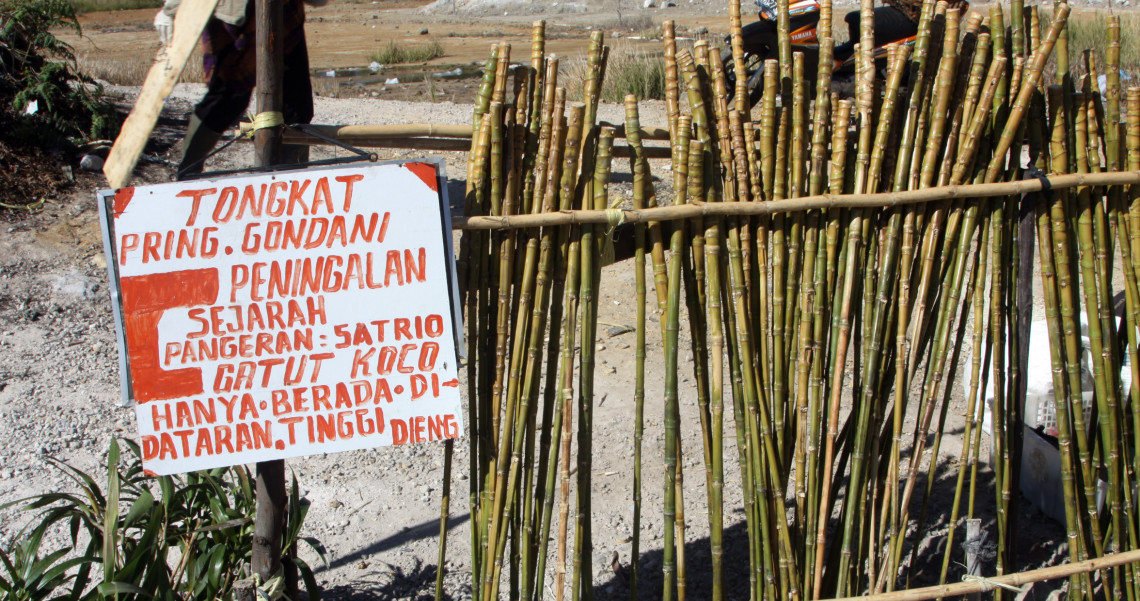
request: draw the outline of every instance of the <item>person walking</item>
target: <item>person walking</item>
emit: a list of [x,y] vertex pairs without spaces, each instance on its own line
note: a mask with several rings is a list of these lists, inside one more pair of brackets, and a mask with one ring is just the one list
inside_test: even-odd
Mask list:
[[[219,0],[212,17],[207,23],[202,33],[203,65],[207,83],[207,93],[196,105],[190,117],[182,148],[183,153],[176,172],[176,181],[203,171],[205,158],[214,148],[225,130],[233,126],[247,109],[256,81],[256,36],[253,0]],[[284,122],[288,124],[309,124],[314,114],[308,57],[304,31],[304,8],[302,0],[284,0],[284,66],[282,86]],[[154,24],[162,45],[169,43],[173,28],[173,20],[181,0],[167,0],[155,18]],[[284,145],[282,152],[283,163],[302,163],[308,161],[308,145]],[[326,0],[307,0],[308,5],[322,6]]]

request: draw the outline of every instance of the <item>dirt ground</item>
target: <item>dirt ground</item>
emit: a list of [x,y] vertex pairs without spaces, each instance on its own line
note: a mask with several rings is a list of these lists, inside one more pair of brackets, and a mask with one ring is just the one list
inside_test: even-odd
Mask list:
[[[93,193],[105,184],[101,177],[80,173],[75,184],[47,202],[39,212],[0,211],[0,419],[10,426],[0,432],[0,503],[69,485],[61,473],[44,467],[44,456],[59,458],[89,471],[100,465],[111,437],[134,435],[133,411],[119,407],[119,377],[102,244]],[[436,443],[304,458],[288,462],[313,506],[305,530],[329,547],[329,565],[318,567],[318,578],[329,599],[416,599],[430,597],[435,575],[443,451]],[[526,3],[491,14],[422,13],[423,2],[336,3],[309,11],[310,49],[315,70],[367,66],[367,53],[392,39],[436,37],[448,54],[431,62],[431,70],[483,62],[492,41],[511,40],[516,52],[529,52],[530,21],[541,16],[549,22],[548,51],[570,56],[584,52],[589,27],[611,27],[618,11],[540,10]],[[595,595],[602,600],[628,598],[632,505],[631,462],[634,335],[625,329],[635,322],[633,265],[627,261],[603,269],[598,334],[594,464]],[[662,345],[650,334],[646,405],[642,542],[643,599],[658,598],[661,585],[663,401]],[[705,599],[709,561],[704,480],[690,357],[683,357],[681,379],[687,549],[690,599]],[[418,105],[384,101],[420,99],[431,94],[393,85],[368,99],[318,99],[316,123],[469,122],[471,106],[446,102]],[[921,543],[918,563],[910,568],[910,587],[936,583],[956,472],[965,407],[959,392],[952,399],[928,514],[930,533]],[[79,53],[149,57],[157,48],[150,10],[87,14],[82,18],[86,37],[72,40]],[[470,543],[466,439],[457,441],[448,547],[447,592],[452,599],[468,599]],[[134,183],[169,181],[177,143],[197,89],[191,88],[169,101]],[[1037,567],[1062,561],[1066,555],[1062,528],[1025,502],[1020,504],[1020,567]],[[731,576],[747,565],[747,538],[741,508],[739,471],[730,452],[725,454],[726,555]],[[727,21],[718,5],[685,3],[674,12],[651,10],[655,22],[667,15],[688,28],[706,26],[714,32]],[[982,467],[978,497],[982,520],[993,521],[990,471]],[[249,165],[249,147],[238,145],[216,158],[213,169]],[[0,512],[0,544],[7,545],[24,519],[17,511]],[[625,161],[617,161],[613,194],[630,198],[630,177]],[[466,171],[463,153],[428,153],[444,157],[453,177]],[[663,125],[661,103],[649,103],[642,125]],[[474,82],[460,82],[450,97],[466,104],[474,94]],[[735,579],[729,599],[747,599],[746,579]],[[653,162],[657,184],[668,181],[667,162]],[[425,155],[408,151],[381,151],[381,158],[406,158]],[[1033,587],[1024,598],[1043,599],[1054,586]],[[603,118],[620,120],[621,106],[603,106]],[[621,17],[631,20],[643,11],[629,2]],[[128,107],[132,90],[112,89]],[[725,440],[735,440],[730,418],[726,421]],[[689,334],[683,326],[681,348],[687,348]],[[333,156],[330,150],[319,150],[314,158]],[[453,178],[452,189],[461,190],[464,182]]]
[[[460,10],[450,6],[431,6],[429,0],[386,0],[367,2],[331,2],[323,7],[306,7],[306,34],[316,95],[348,97],[370,96],[383,99],[470,102],[478,85],[478,68],[487,60],[493,42],[510,42],[514,60],[529,60],[532,24],[537,19],[547,20],[547,54],[572,59],[584,57],[591,29],[605,30],[609,43],[621,40],[647,52],[660,52],[660,42],[637,36],[668,18],[676,20],[681,36],[704,28],[711,32],[727,29],[724,8],[701,0],[682,0],[683,6],[667,9],[644,9],[632,0],[623,0],[608,9],[589,9],[583,4],[568,2],[539,5],[535,3],[498,3],[499,9]],[[84,36],[60,36],[73,45],[81,62],[129,65],[133,75],[141,79],[145,65],[160,48],[153,27],[154,9],[88,13],[81,17]],[[410,47],[438,40],[445,54],[428,62],[405,65],[388,65],[376,72],[369,71],[370,55],[393,42]],[[358,70],[358,74],[341,76],[348,69]],[[458,68],[464,72],[462,76],[450,75]],[[401,83],[384,83],[396,78]]]

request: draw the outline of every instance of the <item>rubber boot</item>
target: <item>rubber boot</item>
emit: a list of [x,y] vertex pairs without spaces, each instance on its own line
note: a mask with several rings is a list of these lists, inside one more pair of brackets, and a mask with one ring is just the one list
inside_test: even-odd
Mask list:
[[222,137],[221,133],[213,131],[204,125],[196,114],[191,114],[186,134],[183,143],[183,155],[178,167],[175,180],[183,180],[187,175],[201,173],[204,168],[204,160]]

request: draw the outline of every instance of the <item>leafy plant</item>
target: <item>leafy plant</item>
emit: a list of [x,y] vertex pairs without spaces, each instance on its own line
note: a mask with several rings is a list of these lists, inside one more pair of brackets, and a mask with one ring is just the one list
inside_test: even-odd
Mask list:
[[0,549],[0,599],[7,601],[42,601],[56,597],[55,592],[74,579],[74,574],[68,574],[71,568],[90,562],[88,558],[78,558],[66,559],[70,549],[60,549],[43,557],[39,554],[43,534],[34,534],[15,543],[9,553]]
[[103,97],[101,87],[78,69],[71,46],[59,39],[52,31],[68,29],[81,33],[75,10],[67,0],[0,0],[0,102],[11,109],[10,113],[0,115],[0,124],[10,140],[22,143],[34,142],[41,146],[66,146],[78,140],[112,137],[116,126],[112,105]]
[[[66,527],[73,545],[88,541],[81,557],[90,561],[78,566],[69,597],[78,600],[113,597],[118,601],[148,600],[175,601],[231,599],[233,584],[249,575],[256,496],[252,479],[245,467],[221,468],[178,476],[151,476],[144,473],[137,444],[123,440],[130,456],[121,462],[119,442],[113,440],[108,451],[106,490],[102,489],[93,477],[65,463],[52,461],[79,486],[79,492],[48,493],[22,500],[25,509],[39,512],[28,528],[28,539],[37,539],[56,526]],[[295,552],[299,542],[306,542],[324,561],[324,550],[318,540],[300,535],[309,502],[300,497],[295,476],[289,493],[282,561],[294,564],[303,579],[310,599],[320,599],[313,571]],[[92,565],[102,571],[92,575]]]

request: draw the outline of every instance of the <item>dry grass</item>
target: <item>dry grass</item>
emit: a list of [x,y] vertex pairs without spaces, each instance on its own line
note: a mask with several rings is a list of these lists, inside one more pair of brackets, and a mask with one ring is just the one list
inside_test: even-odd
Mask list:
[[385,65],[425,62],[444,55],[443,45],[438,41],[433,40],[425,44],[403,44],[392,40],[386,46],[370,55],[369,60]]
[[[606,68],[606,74],[600,96],[604,102],[622,102],[627,94],[633,94],[640,99],[663,99],[665,90],[664,59],[661,52],[646,52],[643,46],[636,46],[627,42],[618,42],[611,50]],[[560,80],[567,82],[567,92],[569,98],[580,98],[583,92],[582,88],[587,74],[587,62],[585,57],[568,63]]]
[[72,5],[78,13],[120,10],[138,9],[143,8],[157,8],[163,5],[162,0],[71,0]]
[[[121,59],[93,58],[89,55],[80,55],[77,59],[78,65],[81,71],[95,78],[115,85],[134,86],[142,85],[151,66],[152,61],[144,56],[134,56]],[[189,59],[178,82],[183,83],[205,83],[205,76],[203,70],[201,53],[198,49]]]
[[[1094,54],[1098,72],[1103,74],[1107,65],[1105,58],[1108,43],[1107,26],[1110,12],[1094,9],[1087,9],[1073,12],[1068,19],[1068,43],[1070,68],[1075,77],[1083,76],[1086,72],[1084,61],[1082,55],[1085,50],[1090,50]],[[1120,18],[1121,32],[1120,65],[1122,76],[1122,89],[1140,82],[1140,13],[1130,12],[1116,12]],[[1054,81],[1056,70],[1056,56],[1049,61],[1045,71],[1045,81],[1050,82]],[[1052,20],[1052,10],[1041,9],[1041,31],[1046,31]]]
[[[1106,65],[1105,56],[1108,41],[1106,34],[1109,14],[1105,11],[1080,11],[1069,18],[1069,46],[1073,61],[1079,59],[1081,52],[1086,49],[1094,50],[1100,70]],[[1120,65],[1122,70],[1127,72],[1134,77],[1140,76],[1140,14],[1133,12],[1119,12],[1121,27]]]

